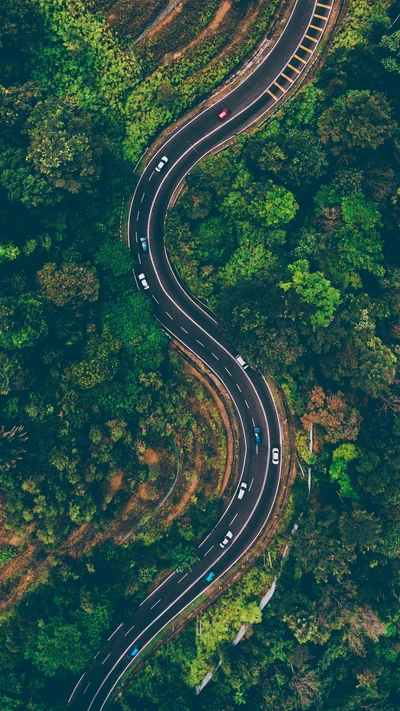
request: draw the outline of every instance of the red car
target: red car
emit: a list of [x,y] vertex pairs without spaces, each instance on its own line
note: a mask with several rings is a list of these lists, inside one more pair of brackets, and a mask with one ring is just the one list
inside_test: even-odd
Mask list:
[[231,114],[231,109],[227,107],[226,107],[218,114],[218,118],[221,120],[224,120],[227,116]]

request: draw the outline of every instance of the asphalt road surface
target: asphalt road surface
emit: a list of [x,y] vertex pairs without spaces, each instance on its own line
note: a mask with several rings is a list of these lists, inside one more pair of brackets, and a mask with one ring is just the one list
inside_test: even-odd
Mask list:
[[[276,102],[291,86],[312,58],[328,19],[333,1],[298,0],[278,42],[260,65],[224,98],[185,122],[168,138],[143,171],[132,200],[129,227],[130,247],[137,263],[134,273],[137,289],[144,289],[138,275],[144,273],[149,286],[144,292],[153,299],[155,314],[167,334],[185,345],[223,382],[233,401],[240,425],[240,479],[233,497],[218,523],[198,547],[199,560],[189,572],[174,572],[142,602],[131,618],[122,622],[110,636],[106,646],[97,654],[92,666],[78,681],[68,701],[71,708],[81,711],[101,711],[107,703],[116,685],[128,668],[167,624],[210,587],[202,579],[211,570],[215,575],[212,585],[243,556],[263,530],[270,516],[279,486],[283,453],[281,432],[278,414],[269,387],[259,371],[243,367],[237,362],[234,344],[227,343],[212,314],[180,282],[169,261],[163,240],[163,224],[171,198],[187,174],[203,156],[246,128],[272,108]],[[224,549],[219,545],[229,529],[234,536]],[[217,116],[227,105],[232,112],[222,122]],[[242,501],[237,495],[241,481],[248,485]],[[144,254],[139,240],[147,236],[149,251]],[[164,155],[169,159],[160,172],[154,170]],[[279,449],[279,464],[272,463],[272,448]],[[255,442],[254,427],[261,429],[261,444]],[[134,659],[126,655],[137,645],[139,651]]]

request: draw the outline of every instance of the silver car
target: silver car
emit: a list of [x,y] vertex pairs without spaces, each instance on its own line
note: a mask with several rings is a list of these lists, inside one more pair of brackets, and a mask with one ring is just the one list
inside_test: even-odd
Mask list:
[[163,156],[155,168],[156,173],[157,172],[161,172],[161,171],[168,162],[168,157],[164,156]]
[[237,498],[240,500],[243,499],[244,495],[246,492],[248,487],[247,483],[243,482],[242,482],[239,488],[238,494]]
[[219,544],[221,548],[225,548],[231,540],[233,538],[233,534],[232,531],[229,530],[222,541]]
[[243,369],[247,369],[249,367],[248,365],[242,357],[238,354],[237,356],[236,354],[236,359],[239,364]]
[[140,281],[143,288],[145,290],[149,289],[149,286],[144,273],[142,273],[138,275],[139,282]]

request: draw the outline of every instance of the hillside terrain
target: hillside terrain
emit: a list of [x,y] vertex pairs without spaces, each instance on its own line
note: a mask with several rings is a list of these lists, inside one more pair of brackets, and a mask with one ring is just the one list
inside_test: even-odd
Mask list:
[[[173,569],[188,570],[198,559],[197,542],[212,529],[233,486],[227,473],[232,447],[225,405],[204,377],[175,351],[153,317],[151,301],[134,289],[131,257],[123,241],[130,196],[136,184],[135,165],[153,139],[236,71],[265,36],[269,42],[290,5],[270,0],[185,0],[139,40],[167,3],[163,0],[8,0],[0,28],[0,687],[1,711],[64,711],[70,691],[115,626]],[[163,646],[127,686],[115,705],[120,711],[233,710],[242,705],[252,711],[397,711],[400,705],[399,575],[400,293],[400,31],[388,30],[399,9],[386,2],[350,0],[343,25],[319,73],[264,126],[239,138],[228,150],[204,160],[194,169],[166,224],[166,244],[184,282],[214,309],[227,334],[251,363],[276,380],[285,392],[295,424],[300,469],[279,535],[246,575],[177,637]],[[257,602],[277,576],[277,592],[261,616]],[[214,678],[198,697],[193,692],[210,670]],[[244,623],[247,634],[237,647],[230,645]],[[311,467],[311,497],[301,474]],[[295,522],[300,528],[288,541]]]

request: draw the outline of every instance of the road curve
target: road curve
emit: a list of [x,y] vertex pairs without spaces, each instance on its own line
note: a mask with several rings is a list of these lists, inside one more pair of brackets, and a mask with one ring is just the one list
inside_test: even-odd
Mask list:
[[[143,289],[139,276],[143,272],[150,287],[144,291],[153,300],[155,315],[167,335],[180,341],[206,365],[225,386],[234,404],[241,430],[240,479],[233,497],[218,523],[198,547],[199,560],[189,572],[173,572],[142,602],[132,618],[121,623],[110,636],[104,649],[97,655],[91,668],[79,679],[68,701],[71,708],[81,711],[102,711],[118,682],[135,659],[127,659],[127,652],[137,644],[140,648],[138,658],[147,646],[168,623],[208,589],[202,578],[211,570],[216,574],[211,586],[244,555],[260,534],[271,514],[279,486],[283,455],[281,430],[276,406],[266,381],[258,370],[245,369],[237,362],[235,349],[225,339],[212,313],[192,295],[188,293],[177,277],[169,261],[163,240],[163,223],[173,194],[189,171],[202,157],[246,128],[269,110],[288,91],[310,61],[326,26],[335,0],[296,0],[291,16],[278,42],[259,66],[223,99],[180,125],[166,141],[144,169],[132,199],[129,224],[130,247],[137,263],[134,273],[137,289]],[[219,545],[229,529],[234,534],[231,542],[223,549]],[[227,105],[233,112],[223,121],[219,121],[217,115]],[[242,501],[236,496],[241,482],[247,483],[247,490]],[[280,454],[278,465],[272,463],[271,450],[278,447]],[[143,254],[139,241],[147,235],[149,251]],[[163,155],[168,161],[160,173],[154,170]],[[255,443],[254,426],[261,429],[261,445]]]

